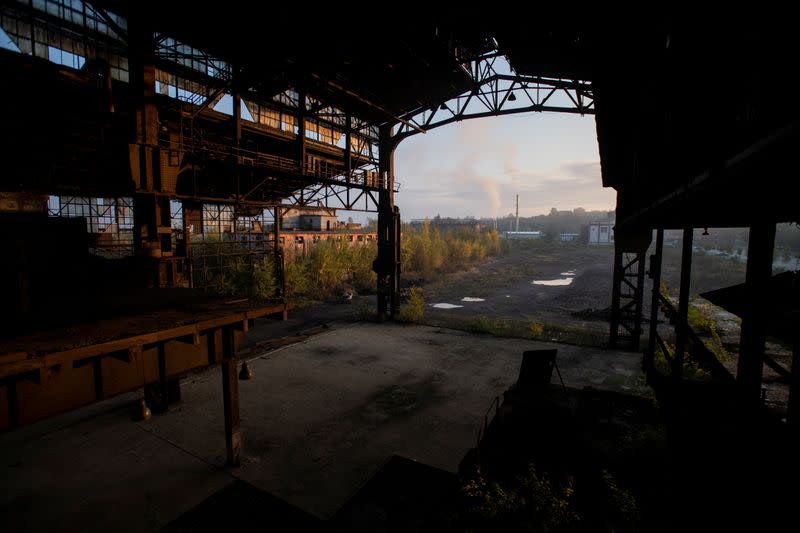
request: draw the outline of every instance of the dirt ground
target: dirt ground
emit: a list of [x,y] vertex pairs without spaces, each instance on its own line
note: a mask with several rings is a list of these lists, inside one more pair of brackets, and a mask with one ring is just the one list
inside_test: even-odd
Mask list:
[[[425,322],[445,323],[483,316],[493,318],[524,320],[537,323],[575,326],[605,331],[609,327],[603,319],[587,320],[571,314],[588,309],[601,310],[610,306],[612,285],[613,247],[594,247],[569,244],[552,244],[541,242],[514,242],[509,253],[493,258],[466,271],[450,275],[443,279],[423,286],[423,291],[426,303]],[[533,280],[553,280],[570,278],[562,273],[575,272],[570,285],[560,286],[533,285]],[[447,303],[464,307],[441,310],[432,306],[439,303]],[[485,301],[461,301],[465,298],[480,298]]]

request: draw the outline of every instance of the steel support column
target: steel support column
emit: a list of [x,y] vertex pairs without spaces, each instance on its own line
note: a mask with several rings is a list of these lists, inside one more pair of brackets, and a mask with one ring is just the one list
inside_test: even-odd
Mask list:
[[297,143],[297,151],[300,169],[301,174],[313,173],[314,169],[308,169],[306,159],[306,123],[305,123],[307,99],[305,90],[298,90],[298,109],[296,119],[298,124]]
[[380,128],[379,169],[379,174],[381,178],[381,188],[379,194],[378,219],[378,256],[373,265],[373,270],[377,273],[378,312],[378,319],[393,318],[399,311],[400,248],[400,219],[399,210],[394,204],[394,167],[393,160],[394,150],[396,146],[391,135],[391,127],[385,126]]
[[787,411],[787,421],[792,424],[800,424],[800,331],[799,333],[796,325],[794,331],[794,337],[791,368],[791,380],[789,384],[789,391]]
[[648,341],[648,348],[644,355],[644,367],[646,371],[650,371],[654,365],[654,359],[657,342],[658,328],[659,304],[663,251],[664,229],[658,228],[656,235],[655,253],[650,258],[650,263],[649,276],[652,281],[652,293],[650,315],[650,323]]
[[189,286],[194,287],[193,265],[191,255],[191,238],[193,234],[202,234],[202,203],[184,200],[182,202],[183,238],[183,250],[180,251],[186,258],[186,262],[187,276],[189,280]]
[[[274,209],[274,220],[273,237],[275,270],[278,292],[277,296],[285,302],[285,280],[284,257],[280,244],[280,231],[282,212],[282,208],[277,205]],[[286,314],[284,311],[284,319],[286,319]]]
[[609,341],[611,346],[627,349],[635,351],[639,349],[641,334],[641,320],[644,291],[645,255],[652,238],[652,232],[648,230],[640,233],[615,235],[615,251],[612,296],[611,323]]
[[236,157],[234,159],[234,164],[236,179],[236,192],[237,202],[241,195],[241,166],[242,160],[240,155],[241,151],[242,128],[241,107],[241,96],[239,88],[237,85],[239,73],[238,68],[233,68],[234,81],[232,95],[232,114],[233,132]]
[[620,312],[621,301],[620,300],[623,271],[622,265],[623,255],[620,244],[618,240],[615,244],[612,289],[612,300],[610,322],[610,331],[609,342],[610,346],[615,347],[619,345],[619,334]]
[[745,303],[741,327],[739,359],[737,369],[737,381],[744,399],[755,402],[760,399],[763,365],[763,358],[765,346],[769,299],[769,284],[772,274],[773,251],[776,227],[774,223],[761,223],[750,228],[745,286]]
[[222,345],[223,358],[221,363],[223,390],[223,402],[227,466],[240,466],[241,441],[238,382],[235,331],[229,327],[225,327],[222,333]]
[[688,305],[691,280],[692,251],[693,239],[693,228],[685,228],[683,232],[681,261],[680,284],[678,308],[678,313],[676,325],[676,340],[675,351],[672,363],[672,377],[676,379],[681,379],[683,375],[683,368],[684,358],[688,336]]
[[353,175],[352,156],[352,117],[350,113],[346,113],[345,138],[344,158],[346,182],[351,183]]

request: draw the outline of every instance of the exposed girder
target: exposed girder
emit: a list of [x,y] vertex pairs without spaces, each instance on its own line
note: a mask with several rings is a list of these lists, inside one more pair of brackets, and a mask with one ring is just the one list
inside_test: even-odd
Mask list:
[[468,67],[476,84],[472,89],[435,107],[416,110],[403,117],[404,122],[398,125],[394,139],[398,143],[407,137],[461,120],[530,112],[540,112],[544,111],[585,115],[595,113],[592,83],[585,81],[518,75],[509,68],[503,58],[497,54],[489,54],[471,62]]

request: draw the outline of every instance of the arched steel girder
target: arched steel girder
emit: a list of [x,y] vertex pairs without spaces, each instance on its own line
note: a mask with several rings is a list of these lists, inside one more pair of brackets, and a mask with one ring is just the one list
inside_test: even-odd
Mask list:
[[475,60],[470,66],[469,70],[475,80],[475,86],[470,90],[435,107],[417,110],[402,117],[404,122],[398,124],[393,139],[395,145],[413,135],[462,120],[531,112],[553,112],[585,115],[595,113],[594,97],[592,83],[585,81],[521,75],[513,73],[498,73],[494,66],[495,56]]

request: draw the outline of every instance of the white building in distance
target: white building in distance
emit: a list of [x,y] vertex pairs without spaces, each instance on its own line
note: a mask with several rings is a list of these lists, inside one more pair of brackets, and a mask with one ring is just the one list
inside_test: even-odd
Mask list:
[[588,245],[609,245],[614,244],[614,240],[613,231],[614,221],[598,221],[594,222],[590,222],[588,226]]

